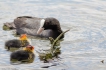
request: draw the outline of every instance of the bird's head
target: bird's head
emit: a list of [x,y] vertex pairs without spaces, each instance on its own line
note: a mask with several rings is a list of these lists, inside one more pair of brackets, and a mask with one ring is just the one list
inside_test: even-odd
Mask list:
[[22,49],[26,51],[33,52],[34,51],[34,47],[30,45],[28,45],[24,48]]
[[20,40],[27,40],[27,35],[26,34],[22,34],[20,37]]
[[37,34],[39,34],[44,30],[50,29],[54,31],[61,30],[59,21],[57,19],[53,18],[45,18],[47,19],[42,19],[40,22],[40,26],[37,32]]

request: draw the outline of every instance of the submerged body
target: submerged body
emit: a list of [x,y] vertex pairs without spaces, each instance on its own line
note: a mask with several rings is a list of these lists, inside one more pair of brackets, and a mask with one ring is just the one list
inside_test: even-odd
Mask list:
[[[5,23],[4,25],[12,29],[16,29],[16,33],[19,35],[20,34],[25,34],[25,33],[29,35],[43,37],[47,38],[51,37],[55,39],[55,38],[61,34],[62,32],[59,21],[57,19],[53,18],[40,18],[27,16],[24,16],[20,17],[16,17],[18,18],[14,19],[14,22],[10,23]],[[44,28],[44,30],[40,31],[40,27],[41,28]],[[36,32],[41,31],[39,33],[39,34]],[[63,35],[61,38],[62,38],[65,36]],[[42,22],[43,19],[45,21]],[[43,26],[42,24],[43,23]]]

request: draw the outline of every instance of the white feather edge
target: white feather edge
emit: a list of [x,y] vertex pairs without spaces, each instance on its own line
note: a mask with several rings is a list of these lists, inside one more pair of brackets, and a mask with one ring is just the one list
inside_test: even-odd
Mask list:
[[40,22],[40,26],[37,32],[37,34],[39,34],[45,29],[43,28],[45,20],[43,18]]
[[44,25],[45,20],[43,18],[40,22],[40,27],[41,29]]

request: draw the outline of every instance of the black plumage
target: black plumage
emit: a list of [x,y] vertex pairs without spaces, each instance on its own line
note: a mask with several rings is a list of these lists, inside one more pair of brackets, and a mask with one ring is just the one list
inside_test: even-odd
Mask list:
[[20,39],[15,39],[9,40],[5,42],[5,48],[6,46],[9,51],[10,49],[11,48],[17,48],[24,47],[30,44],[27,38],[27,35],[26,34],[22,34],[20,37]]
[[11,59],[10,57],[11,62],[13,60],[22,61],[30,59],[28,60],[33,59],[34,59],[35,56],[34,53],[27,51],[23,50],[19,50],[14,52],[10,55]]
[[28,41],[24,41],[24,45],[23,45],[21,40],[15,39],[11,40],[9,40],[5,42],[5,47],[9,48],[7,49],[10,50],[10,48],[17,48],[24,47],[30,44],[29,43]]
[[30,45],[27,45],[24,49],[15,51],[11,53],[10,57],[10,61],[20,61],[24,62],[32,60],[33,61],[35,57],[35,55],[33,51],[34,51],[34,47]]

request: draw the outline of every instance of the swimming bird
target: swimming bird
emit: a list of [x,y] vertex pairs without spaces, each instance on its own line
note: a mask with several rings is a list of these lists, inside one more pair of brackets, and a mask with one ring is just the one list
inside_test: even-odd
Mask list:
[[19,39],[15,39],[6,41],[5,43],[5,47],[9,48],[7,49],[10,50],[10,48],[17,48],[24,47],[30,44],[28,38],[27,40],[27,35],[26,34],[22,34]]
[[26,47],[21,50],[17,50],[17,51],[11,53],[10,57],[10,61],[14,61],[12,62],[16,61],[20,61],[24,62],[32,60],[33,61],[35,57],[34,51],[34,47],[30,45],[27,45]]
[[[52,17],[46,18],[41,18],[26,16],[19,16],[21,17],[16,17],[18,18],[14,19],[14,22],[9,23],[5,23],[4,25],[13,29],[16,29],[16,34],[20,35],[21,34],[25,34],[25,33],[29,35],[42,37],[47,38],[51,37],[55,39],[56,38],[63,32],[61,28],[60,23],[57,19]],[[64,34],[63,36],[60,38],[64,38]]]

